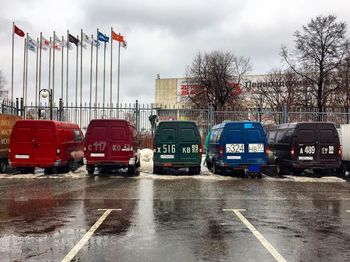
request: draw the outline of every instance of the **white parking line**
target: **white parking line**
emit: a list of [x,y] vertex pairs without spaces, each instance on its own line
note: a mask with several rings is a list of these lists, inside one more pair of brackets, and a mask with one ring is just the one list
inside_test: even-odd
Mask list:
[[223,209],[223,211],[231,211],[235,213],[235,214],[245,225],[254,235],[261,243],[270,253],[278,262],[285,262],[287,261],[265,238],[241,213],[241,211],[245,211],[245,209]]
[[76,255],[79,251],[94,233],[108,216],[112,211],[119,211],[122,209],[98,209],[99,211],[103,211],[105,210],[104,214],[102,215],[90,229],[83,237],[73,248],[66,256],[63,260],[62,258],[62,262],[68,262],[72,260]]
[[346,212],[350,213],[350,210],[346,210]]

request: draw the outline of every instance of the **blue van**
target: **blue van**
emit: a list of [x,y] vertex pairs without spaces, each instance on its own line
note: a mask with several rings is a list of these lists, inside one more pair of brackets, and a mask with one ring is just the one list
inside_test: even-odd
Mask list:
[[266,134],[260,122],[238,122],[228,121],[217,125],[212,128],[206,158],[206,164],[209,169],[212,169],[213,173],[219,174],[227,170],[239,170],[243,171],[245,175],[257,175],[260,179],[262,176],[262,168],[266,166],[267,162],[267,141]]

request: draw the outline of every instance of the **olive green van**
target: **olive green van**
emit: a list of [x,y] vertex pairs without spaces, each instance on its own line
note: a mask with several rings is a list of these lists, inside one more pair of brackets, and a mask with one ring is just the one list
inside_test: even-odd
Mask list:
[[202,154],[201,138],[196,123],[192,121],[161,121],[158,125],[155,133],[154,142],[154,154],[153,158],[154,164],[154,174],[162,174],[165,167],[176,168],[189,168],[189,174],[200,174],[200,169]]

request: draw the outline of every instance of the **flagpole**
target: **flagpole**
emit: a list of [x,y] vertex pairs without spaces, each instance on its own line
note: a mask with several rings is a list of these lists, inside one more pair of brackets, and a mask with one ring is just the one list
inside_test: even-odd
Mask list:
[[35,100],[35,107],[39,106],[38,105],[38,86],[39,88],[38,83],[38,64],[39,56],[39,52],[38,48],[39,38],[37,38],[36,54],[36,85]]
[[[40,56],[39,61],[39,80],[38,91],[39,89],[38,93],[38,97],[36,98],[39,98],[41,87],[41,72],[42,56],[42,32],[40,32],[40,54],[39,58]],[[40,108],[40,98],[39,101],[39,105],[38,105]]]
[[69,97],[68,92],[69,75],[69,44],[70,46],[69,41],[69,30],[67,30],[67,55],[66,72],[66,104],[67,108],[69,104],[68,97]]
[[49,52],[49,73],[48,78],[49,76],[48,83],[48,88],[46,89],[51,90],[51,50],[52,42],[52,38],[50,37],[49,43],[50,41]]
[[11,80],[11,102],[13,105],[14,93],[14,36],[15,22],[13,22],[12,31],[12,63]]
[[26,52],[27,42],[27,38],[24,38],[24,45],[23,60],[23,82],[22,97],[24,103],[25,93],[25,74],[26,66],[25,68],[26,62]]
[[94,38],[93,40],[93,35],[91,35],[91,46],[90,63],[90,91],[89,108],[89,122],[91,119],[91,114],[92,98],[92,75],[93,71],[92,73],[93,59],[93,44]]
[[28,51],[29,39],[29,35],[27,32],[27,38],[26,55],[26,68],[25,73],[26,71],[25,76],[25,89],[24,106],[28,105],[27,104],[27,98],[28,82]]
[[62,42],[61,46],[62,50],[61,49],[62,53],[61,58],[62,58],[61,63],[61,92],[62,106],[63,104],[64,88],[64,38],[62,35]]
[[[77,115],[78,99],[78,67],[79,51],[79,45],[77,42],[76,57],[76,72],[75,81],[76,79],[75,84],[75,120],[77,123]],[[77,39],[79,39],[79,37],[77,34]]]
[[52,88],[51,97],[51,101],[54,105],[55,91],[55,53],[56,41],[55,37],[56,39],[55,30],[53,33],[53,57],[52,74]]
[[[119,40],[118,42],[119,43],[118,46],[118,72],[117,87],[117,102],[119,108],[120,96],[120,49],[121,45]],[[120,33],[119,34],[120,36]]]
[[110,113],[111,111],[110,117],[112,117],[112,107],[113,95],[112,86],[113,84],[112,79],[113,81],[112,76],[113,60],[112,61],[113,47],[113,39],[112,37],[113,27],[111,27],[111,47],[110,51],[111,50],[110,67],[110,109],[111,107]]
[[104,42],[104,61],[103,76],[103,110],[105,107],[105,64],[106,48],[106,42]]
[[80,128],[82,125],[82,99],[83,95],[82,90],[83,83],[82,82],[82,69],[83,53],[83,29],[81,29],[81,47],[80,58],[81,56],[80,63]]
[[[99,42],[98,37],[99,31],[97,27],[97,36],[96,53],[96,67],[95,84],[95,107],[97,107],[97,102],[98,101],[97,97],[98,81],[98,48]],[[97,108],[96,109],[95,114],[95,118],[97,118]]]

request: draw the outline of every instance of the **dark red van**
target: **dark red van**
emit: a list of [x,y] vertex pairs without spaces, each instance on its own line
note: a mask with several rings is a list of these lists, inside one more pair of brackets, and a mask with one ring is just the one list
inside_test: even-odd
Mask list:
[[85,140],[85,157],[87,170],[89,174],[93,174],[95,167],[101,168],[101,172],[107,172],[113,169],[127,167],[130,175],[135,174],[136,168],[139,164],[139,137],[136,128],[127,121],[118,119],[96,119],[91,121],[87,129]]
[[63,172],[69,172],[75,162],[82,162],[84,155],[83,135],[78,125],[73,123],[44,120],[18,120],[14,126],[12,132],[10,142],[9,157],[11,166],[21,172],[26,173],[33,173],[35,167],[45,168],[46,173],[54,171]]

